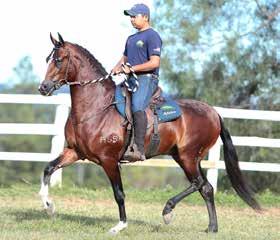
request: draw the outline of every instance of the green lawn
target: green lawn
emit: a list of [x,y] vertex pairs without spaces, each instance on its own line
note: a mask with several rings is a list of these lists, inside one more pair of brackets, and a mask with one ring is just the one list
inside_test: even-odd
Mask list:
[[17,185],[9,188],[0,188],[0,239],[57,239],[61,240],[66,239],[154,239],[235,239],[280,239],[280,196],[276,196],[268,192],[257,197],[265,210],[263,214],[256,213],[244,204],[234,194],[217,193],[216,198],[219,229],[218,234],[207,234],[203,232],[208,223],[208,214],[199,194],[195,194],[178,204],[174,210],[175,217],[171,225],[164,225],[161,214],[165,202],[180,190],[170,188],[151,190],[140,190],[130,189],[126,191],[126,204],[128,219],[128,228],[115,237],[108,236],[107,231],[118,222],[118,210],[110,189],[91,190],[83,188],[71,187],[64,187],[60,189],[51,189],[50,195],[56,205],[56,214],[54,218],[50,218],[42,209],[41,203],[38,194],[39,186]]

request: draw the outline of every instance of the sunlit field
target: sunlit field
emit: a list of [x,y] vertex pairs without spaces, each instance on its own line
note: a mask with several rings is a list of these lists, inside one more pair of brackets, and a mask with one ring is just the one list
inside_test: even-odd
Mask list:
[[118,210],[110,189],[91,190],[83,188],[67,187],[51,189],[51,195],[56,205],[56,217],[50,218],[43,210],[37,192],[40,186],[31,186],[17,185],[9,188],[1,188],[0,199],[0,239],[107,239],[111,238],[118,239],[241,239],[280,239],[280,196],[275,196],[268,192],[257,197],[266,210],[261,214],[256,213],[244,204],[235,195],[222,193],[216,194],[217,211],[220,231],[216,234],[208,234],[204,232],[208,224],[208,214],[199,194],[195,194],[176,206],[174,210],[174,218],[170,225],[164,225],[161,214],[165,201],[179,191],[175,189],[137,190],[126,190],[126,204],[128,219],[128,228],[114,237],[108,234],[109,229],[118,223]]

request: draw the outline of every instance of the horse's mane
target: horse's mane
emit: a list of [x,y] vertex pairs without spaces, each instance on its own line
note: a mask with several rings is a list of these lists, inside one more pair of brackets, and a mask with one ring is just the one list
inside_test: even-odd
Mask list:
[[86,49],[83,47],[77,44],[74,44],[74,45],[79,52],[87,58],[93,68],[97,70],[97,72],[98,72],[104,76],[105,75],[107,75],[107,72],[100,62]]

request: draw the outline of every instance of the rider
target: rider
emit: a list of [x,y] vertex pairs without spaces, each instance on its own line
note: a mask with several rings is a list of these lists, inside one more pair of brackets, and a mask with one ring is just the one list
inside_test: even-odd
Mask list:
[[126,65],[123,71],[121,65],[124,63],[128,63],[132,66],[132,70],[136,73],[139,84],[138,90],[136,92],[132,92],[132,108],[134,128],[134,137],[136,146],[134,146],[134,151],[129,157],[130,161],[145,160],[144,142],[147,126],[147,117],[145,111],[153,94],[157,87],[160,63],[160,57],[162,45],[162,41],[159,35],[150,25],[150,9],[144,4],[136,4],[129,10],[124,10],[124,15],[129,16],[132,26],[138,30],[136,33],[128,37],[126,43],[124,53],[120,60],[113,69],[111,73],[116,74],[122,72],[129,74],[129,85],[134,87],[136,79],[131,74],[131,69]]

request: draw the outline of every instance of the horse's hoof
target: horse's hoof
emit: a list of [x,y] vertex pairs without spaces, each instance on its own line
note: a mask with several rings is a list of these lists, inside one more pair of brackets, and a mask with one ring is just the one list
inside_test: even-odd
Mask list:
[[111,235],[115,235],[117,234],[124,229],[127,228],[128,225],[127,222],[120,221],[117,225],[109,230],[109,234]]
[[207,233],[217,233],[218,231],[217,227],[209,227],[204,231]]
[[50,216],[54,216],[55,211],[55,207],[54,203],[49,201],[50,202],[46,202],[46,206],[45,209],[48,215]]
[[165,224],[170,224],[171,220],[172,222],[173,217],[173,214],[174,213],[170,212],[168,213],[164,215],[163,214],[163,219]]

